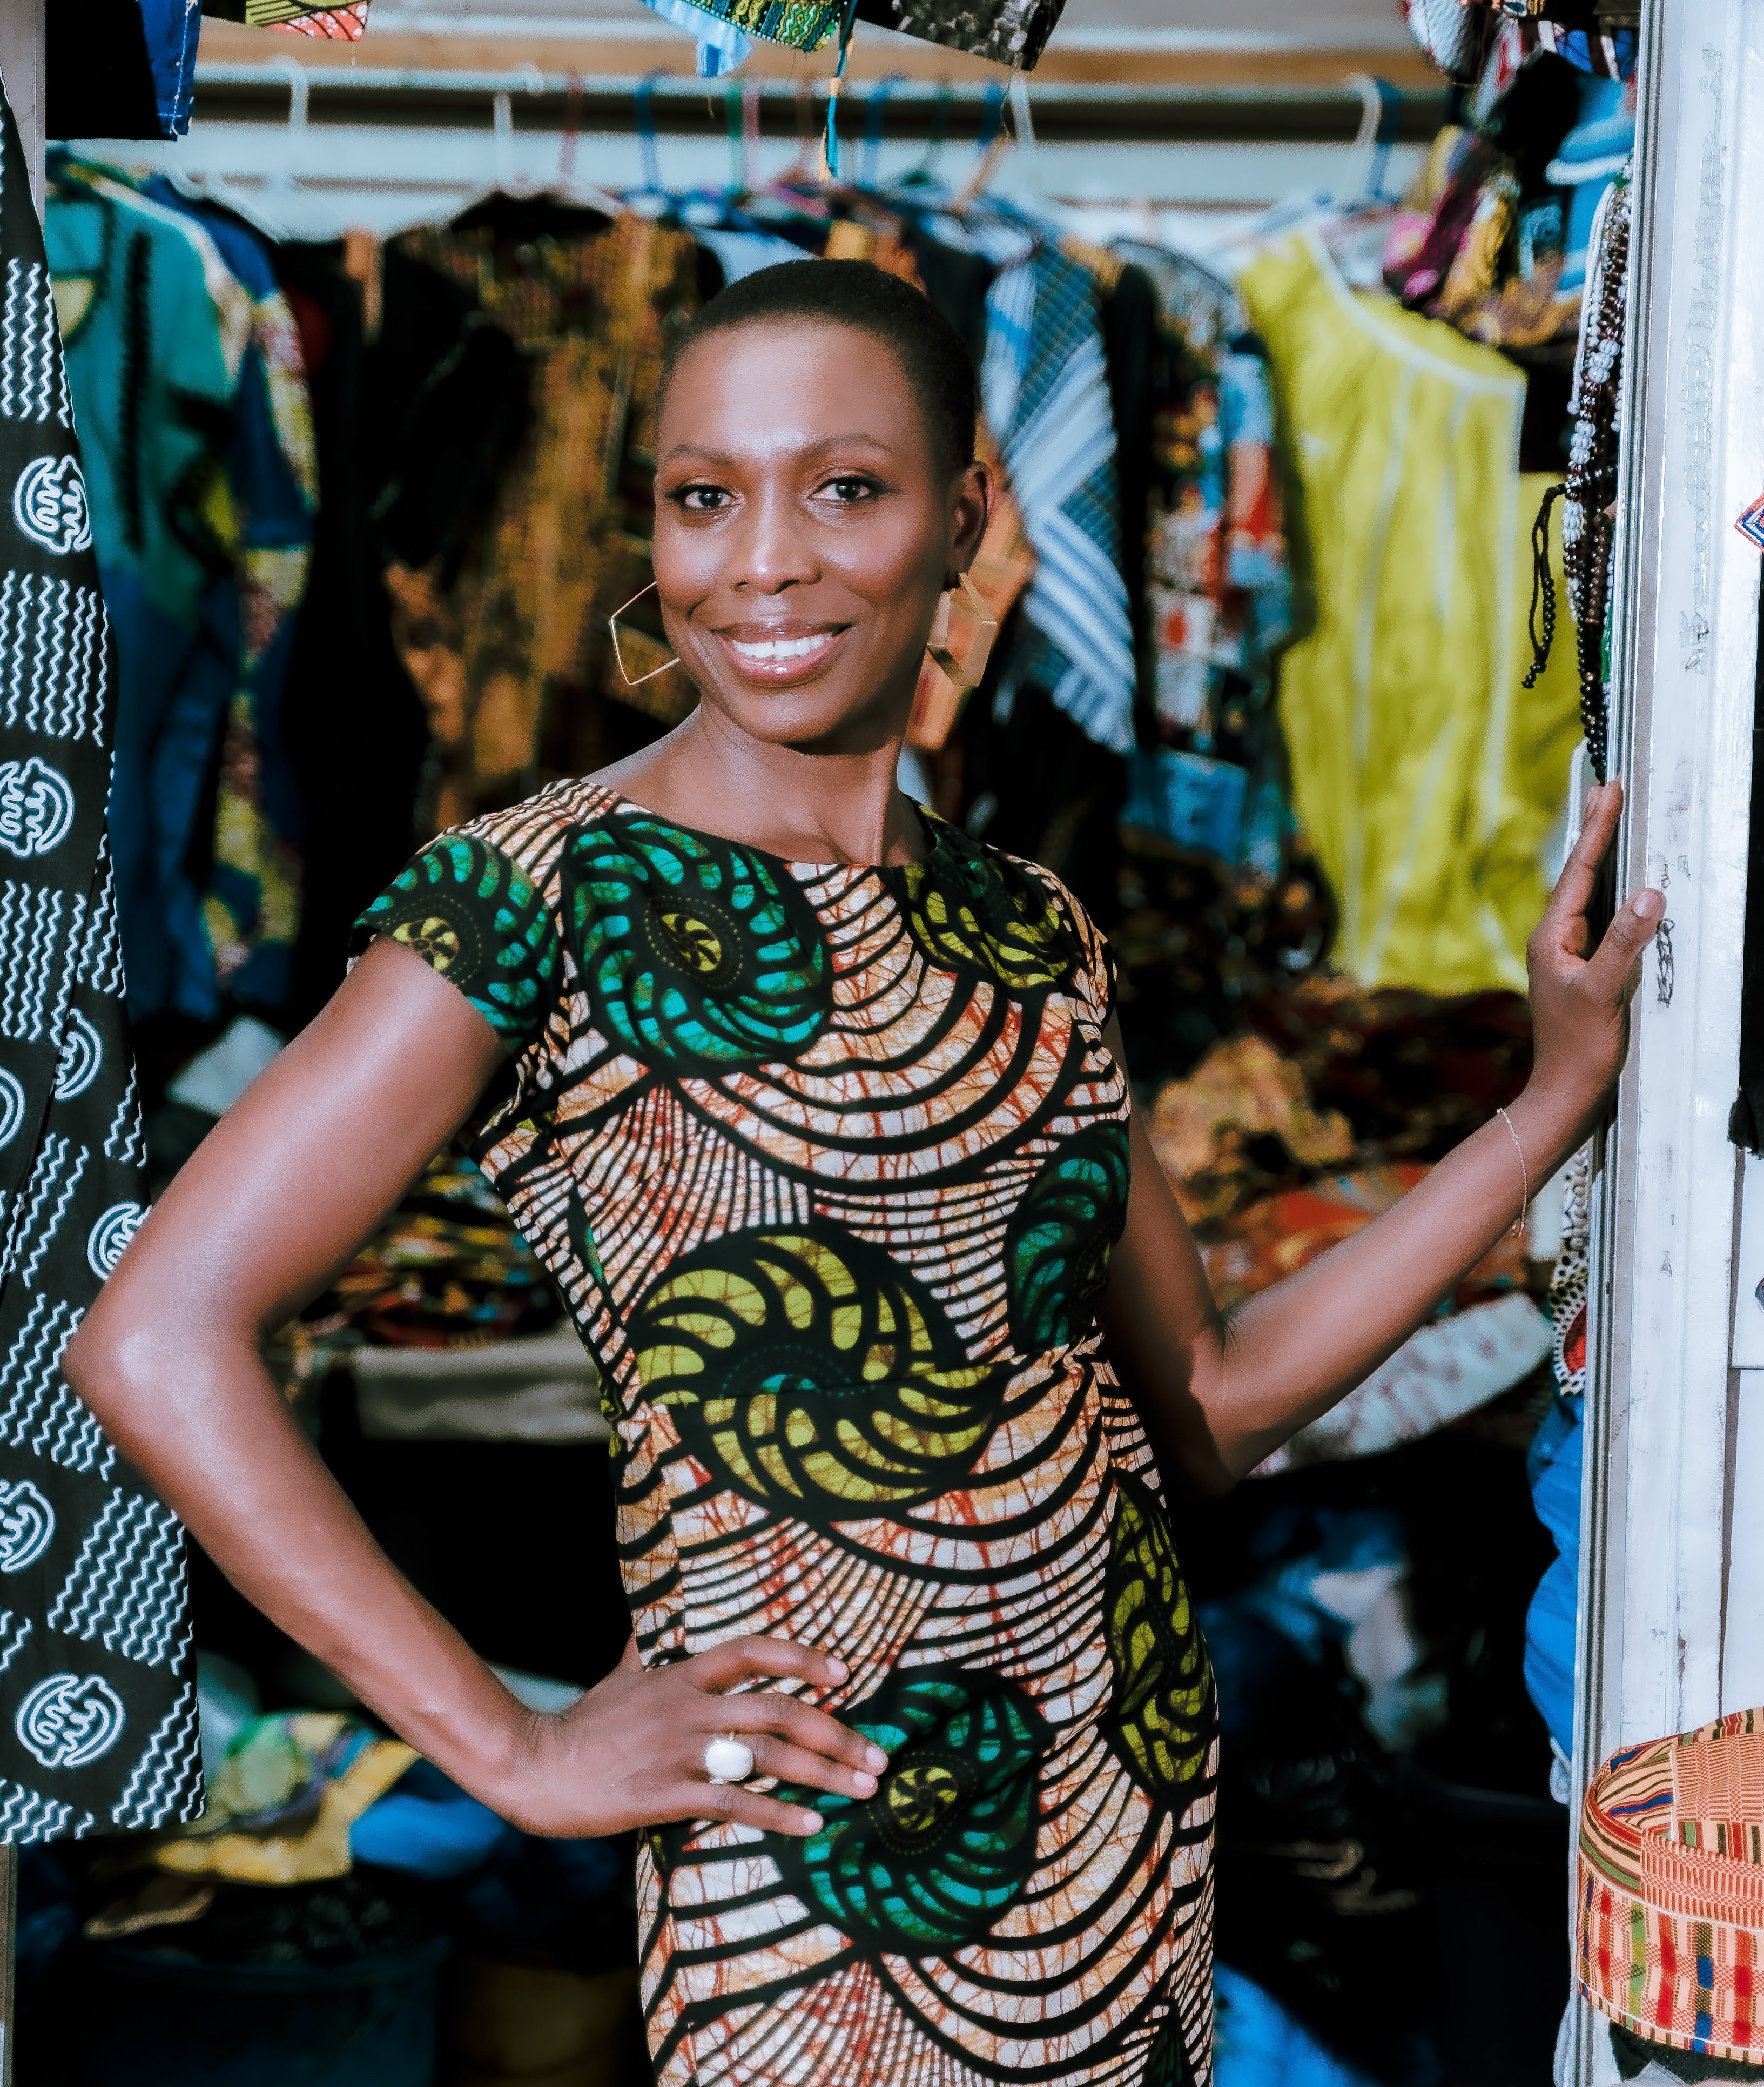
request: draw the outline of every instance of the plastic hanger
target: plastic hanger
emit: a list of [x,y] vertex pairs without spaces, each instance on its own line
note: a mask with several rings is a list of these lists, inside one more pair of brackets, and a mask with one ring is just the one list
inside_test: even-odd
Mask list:
[[290,88],[289,111],[282,139],[281,164],[252,190],[243,190],[216,175],[198,179],[180,173],[173,162],[164,169],[181,194],[224,206],[271,242],[326,242],[341,237],[346,227],[337,211],[301,183],[295,170],[304,156],[308,141],[310,76],[306,68],[289,55],[278,54],[268,62],[287,75]]
[[905,75],[895,72],[881,79],[866,95],[864,138],[859,170],[859,186],[874,191],[878,186],[879,168],[887,101],[894,87],[904,81]]
[[647,203],[658,207],[644,214],[665,217],[674,211],[677,198],[663,186],[653,108],[654,87],[658,79],[671,76],[658,69],[641,78],[633,89],[633,117],[644,178],[641,187],[628,192],[625,199],[628,207]]
[[959,217],[986,188],[996,168],[1010,148],[1012,140],[1003,125],[1007,90],[994,83],[986,90],[975,160],[969,173],[950,200],[950,211]]
[[1349,75],[1344,83],[1359,93],[1362,106],[1361,121],[1351,151],[1349,177],[1344,182],[1344,199],[1353,208],[1391,200],[1383,193],[1383,181],[1387,172],[1391,152],[1397,139],[1403,100],[1400,91],[1383,79],[1358,72]]
[[[498,90],[492,97],[492,181],[448,210],[443,222],[454,224],[484,205],[503,197],[522,201],[548,198],[610,218],[620,215],[624,207],[618,199],[573,175],[574,134],[566,127],[556,175],[548,182],[536,182],[516,171],[512,96],[509,90]],[[511,69],[522,77],[528,93],[535,96],[545,92],[545,79],[537,66],[527,62]]]
[[[1212,252],[1216,263],[1234,272],[1259,249],[1276,238],[1307,233],[1320,239],[1339,262],[1357,240],[1390,214],[1393,206],[1378,192],[1401,115],[1401,91],[1369,75],[1353,75],[1344,83],[1359,93],[1363,109],[1340,195],[1320,190],[1285,198],[1233,230]],[[1374,287],[1361,266],[1351,264],[1344,271],[1355,287]]]

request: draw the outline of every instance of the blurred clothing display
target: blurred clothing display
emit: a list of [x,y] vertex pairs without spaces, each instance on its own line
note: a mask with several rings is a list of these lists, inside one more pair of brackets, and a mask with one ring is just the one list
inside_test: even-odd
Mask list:
[[1315,595],[1314,621],[1282,658],[1280,713],[1292,764],[1294,808],[1341,907],[1335,963],[1366,985],[1408,985],[1440,995],[1525,985],[1524,942],[1547,897],[1540,850],[1563,803],[1579,723],[1577,677],[1564,647],[1531,690],[1523,689],[1532,528],[1545,484],[1515,469],[1524,379],[1493,350],[1466,341],[1449,326],[1348,291],[1321,242],[1297,237],[1259,256],[1240,279],[1251,319],[1268,345],[1278,393],[1293,432],[1292,466],[1303,496]]

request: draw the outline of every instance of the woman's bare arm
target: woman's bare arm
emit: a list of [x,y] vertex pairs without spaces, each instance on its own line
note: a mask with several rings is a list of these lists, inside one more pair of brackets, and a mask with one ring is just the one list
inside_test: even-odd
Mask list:
[[133,1241],[67,1350],[65,1372],[111,1437],[195,1534],[223,1572],[264,1614],[339,1675],[360,1700],[467,1789],[533,1831],[586,1835],[675,1818],[723,1814],[799,1835],[815,1816],[731,1785],[714,1788],[699,1778],[705,1740],[735,1726],[750,1739],[762,1771],[865,1797],[875,1790],[867,1744],[820,1713],[784,1696],[745,1694],[733,1705],[720,1692],[769,1677],[823,1684],[844,1678],[837,1662],[782,1641],[746,1640],[660,1672],[646,1673],[632,1658],[564,1718],[531,1716],[389,1562],[309,1444],[260,1360],[261,1337],[282,1325],[347,1262],[467,1116],[503,1057],[495,1032],[463,997],[411,953],[385,941],[372,946],[331,1004],[249,1089],[180,1172]]
[[1525,1185],[1535,1193],[1603,1115],[1626,1052],[1630,978],[1664,908],[1659,894],[1645,891],[1621,910],[1590,960],[1585,912],[1621,807],[1621,789],[1613,783],[1590,801],[1584,830],[1528,949],[1535,1051],[1533,1078],[1508,1110],[1511,1130],[1497,1117],[1454,1150],[1400,1203],[1360,1233],[1249,1301],[1227,1321],[1215,1305],[1199,1255],[1142,1124],[1132,1124],[1132,1180],[1126,1230],[1114,1256],[1103,1313],[1111,1357],[1175,1475],[1203,1494],[1223,1492],[1297,1430],[1337,1402],[1421,1325],[1519,1214]]

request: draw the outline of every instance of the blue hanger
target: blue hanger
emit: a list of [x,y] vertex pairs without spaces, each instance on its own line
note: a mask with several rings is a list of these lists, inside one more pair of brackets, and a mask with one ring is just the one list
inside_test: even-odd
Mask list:
[[635,120],[644,173],[644,186],[636,193],[669,199],[668,193],[663,186],[652,105],[654,84],[658,79],[669,76],[659,70],[647,74],[637,83],[634,91]]
[[868,189],[876,187],[886,104],[893,88],[906,77],[898,72],[884,76],[866,96],[864,144],[859,186]]
[[848,0],[841,25],[838,57],[835,71],[829,83],[824,150],[828,177],[837,179],[839,173],[839,141],[837,115],[840,88],[846,74],[859,0]]
[[985,94],[980,130],[976,147],[976,159],[983,158],[998,136],[1003,126],[1007,92],[1003,86],[995,83],[988,85]]

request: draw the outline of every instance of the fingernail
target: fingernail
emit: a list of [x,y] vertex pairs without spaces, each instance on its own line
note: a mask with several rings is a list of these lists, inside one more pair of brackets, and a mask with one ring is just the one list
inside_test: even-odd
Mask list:
[[1664,911],[1664,894],[1649,888],[1642,891],[1631,903],[1631,909],[1637,917],[1645,921],[1651,920]]
[[867,1798],[873,1795],[878,1786],[876,1777],[861,1771],[854,1771],[854,1782],[858,1795]]
[[848,1678],[849,1670],[845,1662],[833,1655],[827,1658],[827,1665],[831,1678],[837,1683]]
[[823,1824],[822,1816],[818,1812],[803,1812],[799,1816],[806,1831],[811,1834],[820,1832]]
[[878,1773],[886,1768],[888,1757],[881,1749],[871,1745],[867,1748],[865,1759],[867,1768]]

